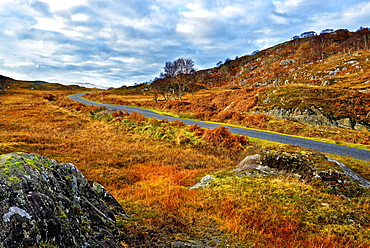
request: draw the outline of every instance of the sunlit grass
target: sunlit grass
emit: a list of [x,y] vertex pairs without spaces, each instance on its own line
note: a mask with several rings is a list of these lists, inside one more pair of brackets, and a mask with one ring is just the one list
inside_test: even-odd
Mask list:
[[[218,124],[226,126],[235,127],[253,130],[266,132],[270,133],[283,134],[287,136],[295,137],[318,141],[331,144],[346,146],[366,150],[370,150],[370,145],[356,144],[344,141],[338,141],[326,138],[315,137],[310,137],[290,134],[267,130],[266,129],[252,128],[234,124],[218,122],[210,121],[198,120],[198,121],[207,123]],[[162,115],[167,116],[186,119],[195,119],[195,116],[193,114],[189,114],[183,113],[177,114],[167,111],[163,111],[151,108],[137,107],[138,108],[149,110]],[[339,129],[335,131],[344,137],[344,132],[351,132],[355,134],[360,133],[359,131],[348,130],[344,130],[338,131]],[[276,121],[281,125],[285,121]],[[330,132],[329,130],[325,130],[322,128],[320,128],[324,130],[320,132]],[[361,132],[366,135],[366,130]],[[313,125],[311,129],[314,129]],[[330,129],[335,129],[334,127]],[[297,125],[299,124],[294,124]]]
[[[138,115],[129,116],[129,122],[122,121],[128,116],[121,116],[117,113],[109,118],[104,117],[92,119],[90,113],[104,113],[100,109],[84,106],[73,102],[60,93],[54,93],[57,97],[56,101],[49,101],[40,96],[28,94],[1,95],[0,116],[0,153],[19,152],[34,152],[62,162],[72,162],[82,171],[89,181],[96,181],[102,184],[114,195],[131,217],[130,219],[119,219],[125,241],[133,247],[153,247],[154,242],[164,242],[157,246],[168,247],[174,241],[200,240],[212,246],[225,247],[368,247],[370,243],[369,234],[369,197],[365,194],[360,198],[348,199],[329,194],[323,189],[289,176],[247,177],[236,177],[232,171],[242,158],[249,154],[254,154],[267,147],[279,145],[271,142],[249,138],[249,143],[241,150],[232,152],[217,146],[206,146],[195,137],[189,136],[191,132],[179,123],[172,124],[153,120],[144,120]],[[369,178],[370,166],[369,162],[334,156],[334,158],[344,163],[365,177]],[[217,178],[206,189],[187,190],[208,173]]]
[[[250,115],[251,122],[239,121],[231,119],[223,119],[219,120],[209,119],[201,119],[199,121],[228,126],[232,126],[241,128],[281,134],[294,137],[300,137],[321,142],[346,146],[366,150],[370,150],[369,139],[369,131],[365,130],[359,131],[336,127],[329,127],[306,124],[296,122],[288,120],[267,118],[265,119],[255,120],[258,116]],[[172,109],[146,107],[145,101],[138,101],[125,102],[128,105],[149,110],[166,116],[170,116],[178,118],[191,119],[197,119],[195,114],[191,112],[178,112],[175,107]],[[108,102],[113,103],[117,103],[116,99],[120,99],[122,96],[111,94]],[[86,98],[92,100],[99,101],[98,97],[91,95]],[[300,86],[309,89],[317,89],[313,86]],[[195,96],[202,97],[201,92]],[[225,91],[215,91],[218,92],[226,92]],[[139,99],[140,95],[135,97]]]

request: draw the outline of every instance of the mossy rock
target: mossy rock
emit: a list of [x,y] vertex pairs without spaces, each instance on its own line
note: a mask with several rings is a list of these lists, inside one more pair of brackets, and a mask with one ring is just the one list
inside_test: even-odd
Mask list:
[[3,217],[1,221],[0,236],[0,247],[47,247],[83,247],[119,247],[120,237],[115,218],[115,214],[126,214],[114,201],[114,208],[110,209],[106,204],[107,196],[112,196],[101,186],[98,193],[96,192],[79,170],[71,163],[58,163],[54,160],[35,154],[15,153],[0,156],[0,194],[1,202],[0,213]]

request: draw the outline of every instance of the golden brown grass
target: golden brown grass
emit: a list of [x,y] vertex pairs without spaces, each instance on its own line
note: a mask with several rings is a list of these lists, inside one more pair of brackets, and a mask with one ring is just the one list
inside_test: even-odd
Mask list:
[[[192,146],[187,142],[181,142],[176,139],[169,140],[151,136],[145,133],[144,129],[122,125],[122,115],[118,113],[113,117],[108,118],[92,119],[89,114],[100,112],[96,108],[83,106],[68,99],[60,92],[43,92],[36,95],[19,92],[17,94],[1,96],[0,113],[0,153],[7,153],[15,151],[34,152],[64,162],[74,162],[90,181],[97,181],[104,185],[118,200],[132,218],[118,220],[123,232],[125,242],[131,247],[169,247],[173,241],[200,240],[212,247],[366,247],[370,246],[369,205],[369,195],[365,193],[351,201],[338,196],[327,194],[325,190],[288,176],[254,177],[237,177],[230,172],[245,154],[257,152],[259,148],[254,142],[243,150],[228,152],[224,149],[220,152],[216,146]],[[213,174],[216,178],[208,188],[193,190],[186,189],[207,174]],[[132,122],[141,121],[143,125],[160,125],[155,121],[147,122],[138,116],[130,116]],[[50,93],[56,96],[55,102],[44,98],[44,93]],[[369,163],[363,163],[363,170],[368,171]],[[210,133],[206,138],[217,137],[216,133]],[[171,128],[181,128],[179,122]],[[350,160],[355,165],[359,165],[356,161]],[[225,130],[218,130],[221,135]]]
[[[291,135],[295,135],[320,139],[324,139],[341,144],[349,143],[362,145],[362,148],[370,148],[370,139],[369,132],[366,127],[361,130],[354,130],[347,128],[343,128],[332,126],[321,126],[308,124],[286,119],[276,119],[264,114],[255,114],[266,109],[268,110],[274,107],[290,109],[299,109],[303,112],[313,106],[323,111],[323,114],[334,120],[341,118],[351,118],[359,123],[363,121],[368,121],[369,101],[368,93],[361,93],[354,91],[312,86],[289,86],[270,88],[247,88],[238,90],[216,89],[208,91],[202,90],[192,98],[188,94],[188,100],[180,101],[175,100],[154,102],[156,101],[146,101],[148,95],[135,94],[135,101],[128,101],[127,96],[106,93],[105,102],[124,105],[131,105],[153,109],[181,117],[193,119],[194,118],[207,121],[213,121],[278,132]],[[92,94],[85,97],[95,101],[101,101],[99,95]],[[265,99],[269,99],[269,103],[265,103]],[[281,99],[286,99],[286,101],[281,101]]]

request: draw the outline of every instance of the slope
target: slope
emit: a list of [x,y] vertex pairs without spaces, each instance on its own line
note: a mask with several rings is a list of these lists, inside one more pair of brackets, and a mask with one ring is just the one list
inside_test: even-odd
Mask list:
[[370,54],[368,40],[370,36],[370,30],[366,28],[353,32],[343,29],[310,37],[298,38],[269,48],[251,55],[243,56],[234,60],[229,60],[216,67],[196,72],[188,78],[189,85],[187,94],[182,101],[175,100],[165,100],[161,95],[170,94],[171,99],[175,99],[176,94],[170,93],[176,91],[173,85],[167,85],[165,80],[154,80],[153,83],[121,88],[101,93],[88,95],[85,97],[91,100],[123,105],[130,105],[150,108],[196,119],[229,123],[252,128],[264,129],[288,134],[329,139],[338,142],[348,142],[370,146]]
[[[225,126],[233,133],[276,142],[287,144],[296,145],[317,150],[322,152],[329,153],[361,159],[366,161],[370,161],[370,151],[348,147],[341,146],[333,144],[325,143],[302,138],[289,136],[276,133],[266,132],[244,128],[240,128],[231,126]],[[215,128],[221,126],[221,124],[204,122],[172,117],[162,115],[148,110],[137,108],[125,106],[118,105],[97,103],[81,98],[85,93],[78,94],[69,96],[71,99],[88,105],[104,107],[117,111],[119,110],[131,113],[136,112],[144,115],[150,118],[161,119],[159,120],[167,119],[170,121],[181,121],[188,125],[198,125],[205,128]]]
[[16,90],[34,90],[41,91],[39,90],[45,91],[50,90],[48,91],[65,90],[86,90],[86,88],[78,86],[79,85],[64,85],[57,83],[51,83],[43,81],[34,81],[16,80],[12,78],[1,75],[0,76],[0,94],[9,93],[13,92]]

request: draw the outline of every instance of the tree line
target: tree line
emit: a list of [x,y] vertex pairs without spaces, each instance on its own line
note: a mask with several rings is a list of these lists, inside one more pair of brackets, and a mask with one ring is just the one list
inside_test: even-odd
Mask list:
[[296,56],[301,60],[305,60],[314,61],[319,59],[323,59],[329,56],[340,52],[349,53],[359,50],[364,49],[370,49],[370,29],[361,27],[360,29],[355,32],[351,32],[346,29],[339,29],[334,31],[333,29],[326,29],[322,31],[319,35],[312,31],[301,34],[301,37],[297,36],[293,37],[292,40],[297,41],[301,38],[310,38],[310,40],[303,42],[297,50]]

